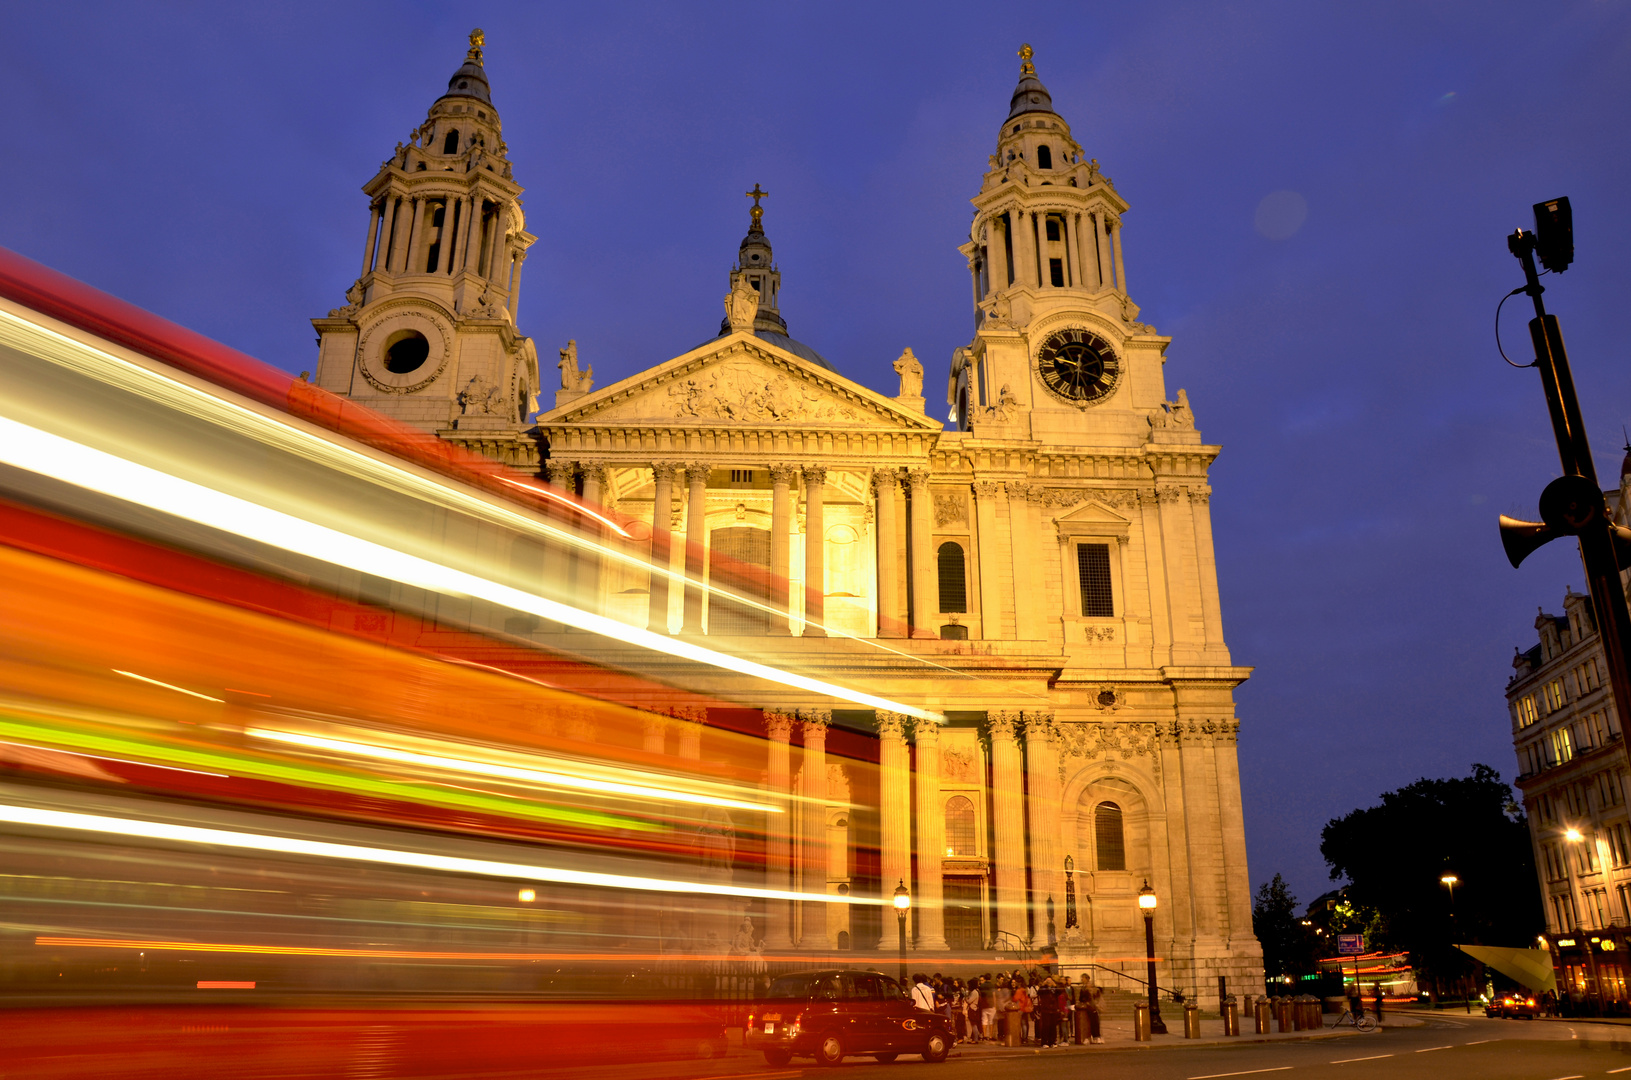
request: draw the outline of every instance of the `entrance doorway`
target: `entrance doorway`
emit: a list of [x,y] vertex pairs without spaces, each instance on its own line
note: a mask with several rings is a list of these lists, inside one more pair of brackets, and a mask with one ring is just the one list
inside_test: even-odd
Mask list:
[[953,950],[981,950],[985,943],[983,912],[983,878],[978,876],[946,876],[943,881],[944,926],[947,943]]
[[[712,585],[767,604],[770,598],[771,544],[769,530],[739,526],[712,530],[709,540],[709,578]],[[725,598],[717,593],[709,593],[708,634],[716,636],[765,635],[769,627],[769,614],[766,610]]]

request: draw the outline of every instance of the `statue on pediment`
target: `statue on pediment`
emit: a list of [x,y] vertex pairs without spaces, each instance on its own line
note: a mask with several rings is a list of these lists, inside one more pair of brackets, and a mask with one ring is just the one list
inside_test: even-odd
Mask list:
[[893,364],[894,369],[900,378],[899,398],[922,397],[924,372],[923,366],[915,357],[909,346]]
[[724,303],[731,332],[752,331],[759,307],[759,293],[745,273],[739,273],[733,277],[731,291],[724,297]]
[[592,389],[593,377],[593,366],[580,370],[578,360],[578,354],[575,339],[571,339],[564,348],[559,350],[560,359],[557,366],[561,371],[561,390],[577,393],[586,393]]

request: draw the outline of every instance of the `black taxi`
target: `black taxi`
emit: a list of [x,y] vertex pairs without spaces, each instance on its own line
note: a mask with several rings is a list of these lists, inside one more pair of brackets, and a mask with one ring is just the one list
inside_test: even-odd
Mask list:
[[755,1003],[747,1018],[745,1046],[762,1051],[769,1065],[783,1067],[795,1056],[812,1056],[818,1065],[837,1066],[846,1055],[870,1055],[883,1062],[894,1061],[901,1053],[918,1054],[927,1062],[944,1062],[955,1040],[950,1021],[945,1016],[917,1008],[898,981],[876,971],[827,969],[790,973],[774,979],[763,997]]

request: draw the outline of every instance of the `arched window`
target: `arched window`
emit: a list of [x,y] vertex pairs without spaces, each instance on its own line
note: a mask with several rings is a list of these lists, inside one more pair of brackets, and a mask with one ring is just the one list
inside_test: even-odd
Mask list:
[[939,610],[946,613],[967,611],[965,561],[963,548],[955,542],[945,542],[938,548]]
[[1094,822],[1097,857],[1097,869],[1101,871],[1122,871],[1126,869],[1126,860],[1122,810],[1116,803],[1107,801],[1099,804],[1095,809]]
[[955,796],[947,801],[945,808],[945,831],[946,853],[947,857],[974,856],[976,852],[975,808],[971,800],[963,796]]
[[1039,169],[1050,170],[1052,167],[1052,160],[1051,149],[1046,145],[1040,145],[1037,151],[1037,162]]
[[458,152],[459,144],[459,133],[457,129],[450,129],[444,139],[442,150],[443,154],[454,154]]

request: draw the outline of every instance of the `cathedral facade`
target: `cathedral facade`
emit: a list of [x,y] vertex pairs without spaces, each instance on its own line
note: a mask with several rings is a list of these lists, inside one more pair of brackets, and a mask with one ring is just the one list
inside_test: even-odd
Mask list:
[[[1204,442],[1184,390],[1169,400],[1163,358],[1170,339],[1140,321],[1123,272],[1121,219],[1128,205],[1075,139],[1023,49],[1021,74],[974,195],[974,224],[960,249],[970,272],[976,333],[943,370],[952,427],[931,416],[922,361],[905,349],[893,393],[862,385],[790,333],[757,185],[716,337],[598,389],[572,343],[560,350],[560,388],[541,400],[535,347],[517,331],[516,293],[529,235],[482,61],[479,32],[446,93],[364,189],[372,206],[362,274],[342,306],[320,320],[317,383],[642,523],[632,544],[649,561],[576,562],[569,570],[578,602],[638,627],[699,640],[945,716],[943,725],[891,712],[842,711],[817,698],[772,701],[763,711],[766,786],[789,807],[793,828],[768,839],[764,862],[732,873],[773,887],[889,898],[899,882],[912,892],[913,947],[929,953],[1054,950],[1066,966],[1143,960],[1140,888],[1154,889],[1162,985],[1191,992],[1225,975],[1240,990],[1261,986],[1261,951],[1253,935],[1232,691],[1251,671],[1234,664],[1224,641],[1210,523],[1208,469],[1220,448]],[[894,921],[859,906],[768,902],[754,911],[767,951],[895,949]],[[833,725],[876,741],[865,767],[825,750]],[[724,672],[707,691],[742,700]],[[734,601],[709,586],[729,577]]]

